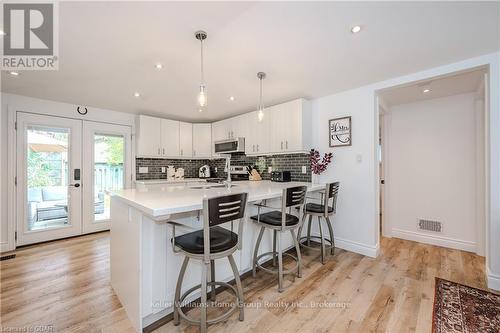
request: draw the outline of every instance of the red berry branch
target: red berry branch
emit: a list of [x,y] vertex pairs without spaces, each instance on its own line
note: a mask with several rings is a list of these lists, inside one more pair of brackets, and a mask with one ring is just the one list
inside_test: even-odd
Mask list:
[[320,161],[320,152],[314,149],[311,149],[310,154],[310,159],[311,169],[313,173],[318,175],[325,171],[330,163],[332,158],[332,153],[325,153],[325,154],[321,162]]

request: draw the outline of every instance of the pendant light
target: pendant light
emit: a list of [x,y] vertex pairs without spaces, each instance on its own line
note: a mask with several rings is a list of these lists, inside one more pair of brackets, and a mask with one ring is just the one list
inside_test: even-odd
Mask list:
[[198,99],[197,97],[198,103],[198,105],[203,108],[207,105],[207,93],[205,84],[204,79],[204,73],[203,52],[203,42],[207,37],[207,33],[204,31],[199,30],[195,34],[196,39],[200,41],[201,51],[201,80],[199,90]]
[[258,115],[258,121],[260,122],[263,120],[264,116],[263,94],[263,79],[267,78],[266,77],[266,74],[263,72],[258,72],[257,75],[260,81],[260,91],[259,106]]

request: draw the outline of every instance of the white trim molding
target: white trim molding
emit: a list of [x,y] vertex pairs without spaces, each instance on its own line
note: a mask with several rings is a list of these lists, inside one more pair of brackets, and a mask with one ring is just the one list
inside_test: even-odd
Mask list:
[[495,290],[500,291],[500,275],[497,275],[490,272],[489,268],[486,268],[487,274],[487,288]]
[[394,228],[392,230],[392,236],[398,238],[419,242],[427,244],[439,246],[461,250],[471,252],[476,252],[476,242],[467,241],[446,237],[436,235],[405,230]]
[[[336,237],[334,237],[335,244],[336,248],[339,248],[351,252],[357,253],[366,256],[370,257],[375,258],[379,255],[380,248],[379,244],[372,246],[349,240]],[[319,232],[314,231],[310,234],[316,237],[320,237]]]

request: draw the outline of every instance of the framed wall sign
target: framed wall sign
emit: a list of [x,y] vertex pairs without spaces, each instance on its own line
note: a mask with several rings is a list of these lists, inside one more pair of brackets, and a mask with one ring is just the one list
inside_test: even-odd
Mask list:
[[351,133],[351,117],[349,116],[347,117],[337,118],[329,120],[329,147],[352,146]]

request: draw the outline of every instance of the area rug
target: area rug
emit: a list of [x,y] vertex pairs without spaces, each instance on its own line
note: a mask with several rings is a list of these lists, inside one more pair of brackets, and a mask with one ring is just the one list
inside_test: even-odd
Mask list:
[[500,333],[500,295],[467,286],[442,279],[436,277],[433,316],[433,333]]

